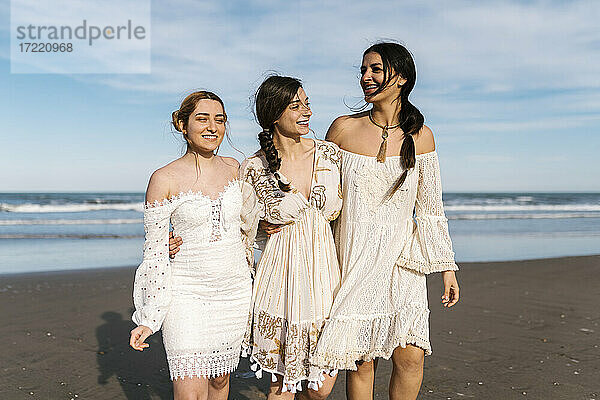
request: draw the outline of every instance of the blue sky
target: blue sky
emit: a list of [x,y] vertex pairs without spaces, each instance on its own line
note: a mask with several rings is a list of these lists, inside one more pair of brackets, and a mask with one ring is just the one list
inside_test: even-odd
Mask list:
[[[144,191],[150,172],[180,155],[181,143],[169,127],[170,116],[187,92],[199,88],[214,90],[224,98],[230,119],[232,140],[247,156],[258,148],[256,137],[258,127],[252,118],[248,99],[269,70],[302,78],[313,107],[311,126],[320,139],[335,116],[351,112],[345,105],[359,102],[358,71],[363,50],[376,40],[391,38],[405,44],[415,56],[419,79],[411,97],[434,132],[441,163],[444,188],[449,191],[600,191],[600,73],[600,31],[597,27],[600,3],[595,1],[544,2],[406,1],[307,1],[297,2],[265,1],[152,2],[152,74],[10,74],[10,1],[0,0],[0,85],[3,95],[0,110],[0,191]],[[227,148],[222,154],[241,156]]]

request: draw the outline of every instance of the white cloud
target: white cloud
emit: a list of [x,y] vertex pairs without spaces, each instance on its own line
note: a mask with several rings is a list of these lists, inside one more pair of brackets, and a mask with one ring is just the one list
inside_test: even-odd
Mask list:
[[[464,82],[468,87],[477,82],[492,91],[502,88],[548,88],[599,85],[600,81],[595,71],[600,55],[593,47],[600,37],[595,20],[600,4],[588,1],[570,2],[565,4],[547,3],[520,4],[511,2],[447,2],[447,7],[440,7],[440,2],[430,2],[416,10],[414,15],[404,9],[406,2],[382,1],[374,12],[362,2],[309,2],[293,5],[279,3],[262,14],[243,13],[244,9],[252,10],[252,6],[239,2],[242,10],[232,17],[226,7],[215,8],[213,2],[188,3],[185,14],[174,16],[171,7],[154,6],[153,49],[157,69],[154,82],[171,81],[171,86],[160,86],[161,90],[177,89],[177,75],[197,76],[198,68],[206,67],[209,77],[233,76],[234,82],[245,85],[256,76],[254,72],[278,66],[293,70],[303,64],[322,67],[323,71],[315,71],[322,81],[339,80],[322,72],[338,72],[360,62],[360,52],[374,39],[388,37],[404,41],[416,56],[418,65],[427,73],[427,81],[434,79]],[[167,75],[166,71],[176,66],[178,73]],[[207,4],[212,4],[210,12],[206,10]]]
[[[119,89],[174,93],[198,86],[210,86],[235,96],[246,95],[250,86],[265,70],[276,69],[283,73],[302,75],[316,88],[327,87],[318,91],[319,95],[333,100],[357,92],[355,75],[362,51],[369,43],[382,37],[403,41],[415,55],[424,91],[465,90],[482,93],[517,92],[534,89],[564,89],[600,87],[600,78],[596,72],[600,59],[598,48],[600,32],[596,27],[596,17],[600,11],[600,3],[591,1],[518,3],[510,1],[473,2],[469,1],[435,2],[413,2],[381,1],[374,8],[358,1],[344,2],[340,1],[322,2],[314,0],[294,3],[256,1],[225,4],[211,1],[180,1],[176,3],[154,3],[152,13],[152,76],[84,76],[79,78],[95,80]],[[53,8],[42,11],[51,15]]]
[[[176,103],[189,90],[202,88],[214,90],[224,98],[230,116],[234,142],[247,154],[256,147],[256,127],[248,108],[248,99],[260,82],[265,71],[272,70],[302,78],[315,111],[312,127],[320,138],[335,116],[349,112],[343,101],[352,104],[361,98],[357,78],[362,51],[375,40],[389,38],[404,42],[415,56],[419,77],[413,97],[436,134],[436,141],[453,152],[446,156],[445,168],[455,176],[451,187],[458,190],[468,180],[470,188],[500,186],[508,189],[512,183],[500,169],[491,170],[485,158],[498,164],[506,161],[505,148],[487,148],[489,140],[510,137],[511,147],[527,146],[534,152],[540,142],[547,150],[549,133],[561,132],[573,144],[576,132],[598,130],[600,109],[600,75],[596,72],[600,61],[600,34],[596,20],[600,12],[600,2],[588,0],[564,2],[535,1],[527,2],[505,1],[402,1],[384,0],[374,3],[354,1],[320,1],[284,2],[271,0],[227,2],[186,0],[175,3],[152,2],[152,75],[74,75],[73,79],[111,87],[123,94],[122,102]],[[545,187],[562,182],[589,187],[575,168],[581,168],[583,162],[565,164],[558,172],[560,179],[535,175],[535,183]],[[481,159],[470,159],[477,169],[465,170],[461,162],[471,153],[483,155]],[[562,151],[565,141],[559,141],[546,157],[552,158]],[[526,188],[527,172],[519,175],[522,186]],[[600,172],[596,166],[587,172]],[[536,168],[532,160],[527,168]]]
[[[440,119],[452,119],[452,109],[464,116],[474,112],[482,118],[493,116],[496,110],[484,106],[494,100],[491,96],[518,96],[531,91],[553,90],[559,98],[562,90],[586,89],[593,97],[600,88],[600,77],[597,73],[600,57],[597,44],[600,36],[595,19],[600,10],[600,3],[588,1],[569,2],[564,4],[537,2],[524,4],[504,1],[474,3],[465,1],[416,3],[381,1],[374,10],[361,2],[309,2],[296,3],[252,2],[215,6],[216,2],[185,2],[177,6],[156,4],[153,10],[152,39],[153,50],[152,75],[84,77],[123,90],[137,90],[149,93],[182,93],[196,87],[211,88],[226,97],[235,109],[245,109],[248,98],[259,83],[263,72],[272,69],[304,79],[316,109],[330,121],[336,114],[348,111],[341,100],[360,95],[356,80],[362,51],[370,43],[379,38],[393,38],[405,42],[415,56],[420,75],[415,97],[424,99],[420,104]],[[583,93],[576,99],[598,112],[597,101],[585,101],[587,94]],[[524,107],[534,111],[535,105],[531,104]]]

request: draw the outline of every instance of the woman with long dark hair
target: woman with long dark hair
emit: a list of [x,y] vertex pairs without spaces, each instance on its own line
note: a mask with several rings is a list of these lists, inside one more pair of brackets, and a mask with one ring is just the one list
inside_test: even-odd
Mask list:
[[389,390],[389,399],[415,399],[422,381],[423,356],[430,353],[426,273],[442,272],[445,289],[442,298],[443,306],[450,307],[458,301],[459,289],[455,275],[456,265],[443,209],[439,165],[432,132],[424,123],[424,116],[408,99],[416,81],[416,71],[413,58],[405,47],[395,43],[376,43],[363,53],[360,82],[366,103],[372,106],[369,110],[337,118],[330,127],[326,138],[342,148],[342,168],[344,207],[336,224],[335,237],[342,274],[342,284],[311,360],[316,366],[348,370],[347,393],[349,400],[372,398],[375,362],[378,357],[392,358],[393,368]]

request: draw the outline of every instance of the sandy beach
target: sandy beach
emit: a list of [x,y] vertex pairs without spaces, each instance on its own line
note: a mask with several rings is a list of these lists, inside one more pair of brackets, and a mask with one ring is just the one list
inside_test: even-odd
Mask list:
[[[461,287],[461,301],[449,311],[440,306],[441,283],[439,274],[428,277],[433,355],[426,358],[424,380],[419,399],[593,399],[600,398],[600,310],[597,306],[600,295],[600,255],[539,260],[490,263],[462,263],[458,276]],[[134,267],[11,275],[0,275],[0,338],[4,348],[0,355],[0,399],[171,399],[172,395],[166,360],[159,333],[149,339],[150,348],[141,354],[128,347],[132,301],[131,296]],[[249,371],[247,362],[243,361],[232,377],[230,399],[262,399],[270,378],[256,380]],[[375,398],[385,399],[391,366],[389,361],[382,360],[377,371]],[[345,399],[344,373],[340,373],[331,399]]]

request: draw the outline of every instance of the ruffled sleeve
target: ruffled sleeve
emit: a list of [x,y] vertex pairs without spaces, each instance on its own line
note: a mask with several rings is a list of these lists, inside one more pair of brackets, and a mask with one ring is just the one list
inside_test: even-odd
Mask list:
[[[246,218],[248,222],[243,230],[248,229],[245,234],[248,238],[248,243],[254,248],[264,249],[259,246],[266,241],[266,235],[259,227],[259,221],[265,219],[266,211],[266,206],[264,202],[257,192],[257,187],[259,183],[260,175],[256,168],[255,164],[258,159],[255,155],[242,162],[239,172],[239,178],[243,185],[242,190],[245,200],[247,210],[252,210],[247,212]],[[252,261],[253,259],[253,249],[252,251]],[[251,226],[251,229],[245,228]]]
[[250,183],[241,180],[243,201],[241,213],[241,223],[242,239],[246,249],[246,257],[248,264],[253,276],[255,271],[254,264],[254,244],[256,239],[259,221],[261,215],[260,211],[261,207],[256,195],[254,188]]
[[415,208],[415,223],[414,228],[407,242],[402,251],[397,265],[426,274],[451,270],[459,270],[454,260],[454,254],[448,228],[447,219],[444,214],[442,198],[442,190],[438,154],[434,151],[417,156],[416,165],[418,172],[418,183]]
[[171,303],[171,269],[168,251],[168,239],[170,218],[173,206],[167,199],[164,204],[147,206],[144,212],[144,220],[145,238],[143,260],[136,271],[133,294],[135,309],[132,319],[137,325],[144,325],[150,328],[153,333],[159,330]]

